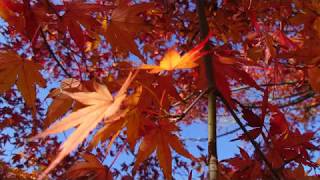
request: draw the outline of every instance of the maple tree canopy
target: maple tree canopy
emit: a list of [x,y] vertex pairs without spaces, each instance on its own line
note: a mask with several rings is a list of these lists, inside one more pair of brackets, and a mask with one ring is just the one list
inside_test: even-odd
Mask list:
[[[320,178],[320,136],[319,131],[320,92],[320,1],[316,0],[211,0],[157,0],[153,1],[113,0],[0,0],[0,134],[1,176],[5,179],[91,179],[103,180],[122,179],[169,179],[249,180],[315,180]],[[230,144],[238,147],[238,152],[233,152],[234,156],[226,159],[219,158],[217,141],[224,136],[232,136]],[[188,139],[182,135],[186,127],[193,130]],[[200,132],[207,131],[207,137],[197,139]],[[196,128],[195,123],[205,124],[207,129]]]

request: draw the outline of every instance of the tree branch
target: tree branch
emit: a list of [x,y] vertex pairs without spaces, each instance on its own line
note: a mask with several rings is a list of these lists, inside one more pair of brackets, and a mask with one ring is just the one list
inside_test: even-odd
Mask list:
[[209,89],[205,89],[207,90],[201,92],[196,98],[182,113],[183,114],[175,115],[170,115],[171,118],[177,118],[173,121],[176,123],[182,120],[188,113],[199,100],[207,93],[208,93]]
[[[284,86],[295,85],[295,86],[300,83],[307,83],[307,81],[291,81],[287,82],[275,83],[259,84],[258,86],[264,87],[277,86]],[[235,92],[233,91],[239,91],[249,89],[253,87],[250,86],[240,86],[242,87],[238,87],[231,90],[231,91]]]
[[[294,100],[287,103],[281,104],[277,106],[280,108],[284,108],[286,107],[295,105],[300,103],[303,102],[303,101],[313,97],[315,94],[315,93],[311,91],[309,92],[305,95],[297,98]],[[248,105],[243,105],[244,107],[249,108],[255,109],[263,107],[260,105],[250,105],[246,104]]]
[[[240,126],[239,128],[236,128],[232,130],[228,131],[217,136],[217,138],[218,138],[232,134],[240,130],[241,130]],[[246,126],[246,125],[245,124],[245,126]]]
[[67,71],[61,63],[51,48],[47,40],[44,32],[42,28],[41,30],[41,35],[48,50],[52,58],[55,60],[57,64],[68,77],[72,78],[72,75],[69,73]]
[[242,130],[246,136],[247,136],[251,143],[254,147],[256,151],[264,162],[271,172],[272,178],[275,180],[282,180],[281,176],[277,174],[277,172],[273,169],[271,164],[263,153],[261,149],[260,148],[259,144],[254,140],[248,132],[244,125],[239,118],[232,108],[220,93],[219,92],[219,96],[236,122]]
[[[215,89],[214,69],[212,65],[212,56],[208,54],[204,56],[203,61],[205,65],[206,71],[206,77],[208,84],[208,89],[213,89],[209,91],[208,98],[208,174],[209,180],[217,180],[218,174],[218,167],[217,144],[217,136],[216,129],[217,125],[216,116],[216,95],[213,90]],[[209,29],[206,15],[204,5],[205,1],[201,0],[196,0],[196,8],[198,16],[200,29],[200,35],[201,39],[205,39],[209,33]],[[204,46],[205,51],[210,51],[210,47],[208,43]]]

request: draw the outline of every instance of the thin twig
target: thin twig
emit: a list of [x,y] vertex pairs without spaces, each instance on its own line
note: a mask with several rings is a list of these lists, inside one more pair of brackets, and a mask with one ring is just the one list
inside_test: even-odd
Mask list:
[[[296,85],[300,83],[307,83],[307,81],[291,81],[287,82],[275,83],[261,84],[257,85],[261,87],[276,86],[281,86],[292,85]],[[240,86],[242,87],[238,87],[231,90],[232,91],[234,92],[237,91],[245,90],[251,88],[251,86]]]
[[219,96],[236,122],[240,127],[246,136],[247,136],[251,143],[252,144],[259,155],[271,172],[272,178],[276,180],[282,180],[282,179],[278,173],[273,169],[271,164],[263,153],[259,145],[251,136],[248,132],[246,128],[237,115],[233,109],[229,104],[220,93]]
[[57,64],[68,77],[72,78],[72,75],[69,73],[67,71],[61,63],[51,48],[47,40],[44,32],[42,28],[41,30],[41,35],[48,50],[53,59],[55,60]]
[[[240,126],[239,128],[236,128],[232,130],[226,132],[219,135],[217,135],[217,139],[218,138],[232,134],[240,130],[241,130]],[[245,124],[245,126],[246,126],[246,125]]]
[[[315,93],[311,91],[305,95],[295,99],[296,100],[291,101],[287,103],[281,104],[277,107],[281,108],[284,108],[290,106],[296,105],[308,99],[313,97],[315,94]],[[255,109],[263,107],[260,105],[250,105],[246,104],[248,105],[243,105],[244,107],[249,108]]]
[[207,142],[208,138],[185,138],[181,140],[186,141],[202,142]]
[[205,89],[207,90],[202,91],[195,99],[181,114],[175,115],[170,115],[170,117],[177,118],[172,121],[176,123],[182,120],[188,113],[193,107],[205,94],[209,92],[209,89]]
[[[235,133],[239,131],[240,130],[241,130],[240,126],[239,128],[236,128],[232,130],[226,132],[216,136],[218,137],[216,138],[219,138]],[[186,139],[182,139],[185,140],[192,141],[205,142],[209,139],[207,138],[184,138]],[[245,126],[247,126],[246,124]]]
[[179,105],[183,103],[183,104],[187,104],[187,101],[197,94],[199,93],[197,92],[193,92],[191,93],[186,97],[180,101],[177,102],[171,105],[171,107],[174,107]]

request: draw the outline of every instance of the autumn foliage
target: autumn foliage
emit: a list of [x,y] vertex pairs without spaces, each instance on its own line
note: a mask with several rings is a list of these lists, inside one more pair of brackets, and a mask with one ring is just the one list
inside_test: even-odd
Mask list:
[[[320,2],[316,0],[270,0],[266,1],[240,0],[189,0],[158,0],[152,1],[104,0],[0,0],[0,7],[0,152],[2,157],[0,173],[4,179],[95,179],[100,180],[123,179],[176,179],[245,180],[249,179],[306,180],[319,179],[320,149],[319,123],[320,85]],[[218,159],[213,164],[208,163],[212,150],[221,148],[208,141],[208,146],[197,145],[198,139],[189,140],[180,134],[185,127],[192,127],[196,123],[206,123],[210,112],[215,116],[218,134],[214,138],[230,135],[234,137],[231,141],[236,146],[241,146],[235,156],[227,159]],[[208,129],[195,129],[195,134]],[[226,118],[228,124],[236,129],[226,128]],[[217,173],[208,173],[212,167]],[[213,102],[215,109],[210,109]]]

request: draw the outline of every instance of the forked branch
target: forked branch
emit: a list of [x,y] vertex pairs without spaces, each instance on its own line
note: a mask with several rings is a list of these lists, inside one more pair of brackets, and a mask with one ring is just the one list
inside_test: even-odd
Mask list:
[[228,110],[229,111],[236,122],[247,137],[251,143],[254,147],[256,151],[264,162],[270,171],[273,179],[276,180],[282,180],[281,176],[273,169],[271,164],[266,157],[262,151],[259,145],[251,136],[248,132],[245,126],[241,121],[239,117],[237,115],[233,109],[226,100],[219,92],[218,94],[222,101],[225,105]]

